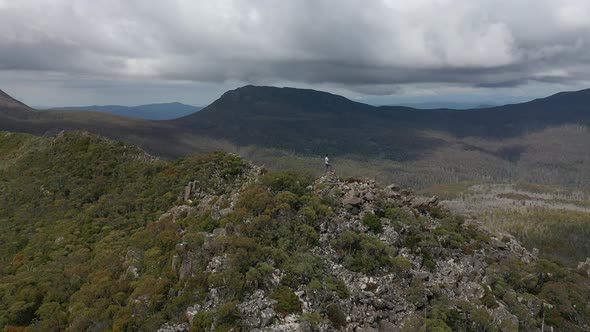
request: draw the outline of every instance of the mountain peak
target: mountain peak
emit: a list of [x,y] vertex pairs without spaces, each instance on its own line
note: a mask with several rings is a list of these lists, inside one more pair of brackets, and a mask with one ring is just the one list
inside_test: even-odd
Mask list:
[[313,96],[318,97],[331,98],[353,102],[342,96],[323,91],[311,89],[288,87],[260,86],[250,85],[246,85],[227,92],[231,94],[249,95],[285,97],[289,96],[304,97],[309,97]]
[[15,99],[0,89],[0,116],[4,115],[9,117],[16,118],[20,118],[27,117],[33,109],[21,102]]
[[28,106],[12,97],[0,89],[0,106],[1,106],[5,103],[12,103],[28,107]]
[[309,89],[304,89],[288,87],[279,87],[248,85],[232,90],[226,92],[217,100],[204,110],[205,114],[207,110],[218,112],[222,110],[234,112],[239,111],[240,113],[252,111],[277,114],[278,113],[284,114],[289,112],[322,113],[337,113],[369,106],[364,104],[358,103],[341,96],[326,92]]

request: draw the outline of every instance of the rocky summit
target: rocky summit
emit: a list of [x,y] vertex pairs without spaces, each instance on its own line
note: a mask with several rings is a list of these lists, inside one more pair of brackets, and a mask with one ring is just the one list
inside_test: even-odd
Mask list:
[[[332,172],[321,177],[306,188],[312,196],[328,203],[329,209],[323,216],[314,216],[317,240],[306,253],[309,260],[294,268],[282,269],[275,259],[258,257],[267,269],[253,288],[243,294],[238,300],[227,291],[233,286],[222,283],[210,286],[205,294],[185,310],[187,323],[168,322],[160,327],[159,332],[198,330],[216,331],[225,324],[218,312],[232,309],[232,330],[255,331],[446,331],[456,330],[477,331],[562,330],[563,326],[550,326],[549,316],[555,316],[557,303],[544,296],[546,289],[556,285],[555,269],[573,274],[578,281],[584,278],[575,271],[567,272],[555,264],[538,259],[536,251],[530,252],[508,234],[490,234],[478,221],[450,215],[446,209],[438,204],[438,198],[417,198],[409,190],[390,185],[383,187],[370,179],[341,179]],[[174,221],[206,213],[219,220],[234,213],[240,204],[240,195],[248,186],[259,185],[264,169],[252,167],[247,176],[226,195],[209,195],[194,182],[188,184],[180,197],[185,204],[174,207],[160,218]],[[197,258],[206,260],[206,270],[210,278],[236,268],[231,253],[219,247],[230,238],[246,237],[250,231],[241,230],[254,222],[250,217],[243,221],[242,228],[231,223],[204,234],[205,239],[198,251],[187,251],[174,259],[175,268],[182,278],[194,278]],[[290,217],[300,220],[309,219],[304,208]],[[589,310],[587,302],[579,308],[572,304],[571,314]],[[573,321],[581,331],[590,328],[587,321]],[[321,275],[314,275],[313,264],[322,268]],[[580,263],[581,273],[586,273],[588,262]],[[246,274],[244,282],[248,283],[249,273],[255,274],[252,266]],[[587,292],[588,280],[584,279],[584,287]]]

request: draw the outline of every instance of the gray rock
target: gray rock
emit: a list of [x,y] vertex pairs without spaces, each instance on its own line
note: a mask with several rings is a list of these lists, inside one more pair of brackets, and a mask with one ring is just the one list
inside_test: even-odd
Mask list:
[[377,298],[375,298],[372,303],[373,307],[374,307],[378,310],[390,310],[394,308],[395,306],[393,303],[385,299]]
[[342,201],[342,204],[346,206],[347,205],[355,207],[359,207],[362,203],[363,202],[361,198],[360,197],[352,196],[347,196],[349,197],[345,197]]
[[233,212],[234,211],[230,208],[223,208],[225,209],[221,209],[219,212],[220,217],[225,217]]
[[577,269],[585,273],[586,275],[590,276],[590,258],[586,258],[586,259],[584,262],[580,262],[577,267]]
[[394,184],[391,184],[387,186],[386,185],[385,189],[388,190],[395,192],[399,192],[401,189],[400,187]]
[[506,307],[501,305],[491,311],[493,312],[491,313],[493,321],[500,327],[502,332],[515,332],[519,331],[519,322],[518,318],[514,315],[510,313]]
[[188,321],[192,323],[193,318],[202,310],[201,306],[197,304],[194,304],[196,305],[187,308],[185,312],[186,318],[187,316]]
[[224,228],[217,228],[212,231],[213,236],[226,236],[226,229]]
[[222,255],[224,256],[216,256],[212,258],[211,259],[208,264],[205,271],[207,272],[214,273],[219,272],[225,269],[226,267],[227,255]]
[[385,227],[384,227],[383,231],[380,236],[380,239],[388,244],[392,246],[396,246],[399,244],[400,236],[394,229],[393,227],[389,226]]
[[401,330],[394,324],[386,320],[382,320],[379,322],[379,326],[378,328],[379,332],[396,332]]
[[190,327],[187,323],[171,324],[167,323],[163,325],[156,331],[159,332],[185,332],[189,331]]
[[274,305],[276,301],[267,298],[262,290],[256,290],[248,299],[238,305],[238,311],[243,318],[242,323],[247,330],[256,329],[261,329],[271,324],[276,317],[276,313],[274,310]]
[[179,274],[180,279],[184,279],[184,278],[192,276],[193,261],[194,255],[192,252],[187,252],[185,256],[183,257],[180,269]]
[[412,207],[418,210],[423,211],[429,211],[438,206],[439,202],[439,199],[435,196],[433,196],[433,197],[416,201],[412,204]]

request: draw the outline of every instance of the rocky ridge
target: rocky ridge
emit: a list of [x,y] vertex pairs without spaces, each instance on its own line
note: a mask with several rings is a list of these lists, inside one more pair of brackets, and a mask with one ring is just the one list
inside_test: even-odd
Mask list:
[[[328,290],[309,281],[290,286],[300,305],[300,310],[293,312],[280,311],[273,293],[285,283],[286,273],[269,259],[270,270],[264,284],[242,296],[234,309],[236,331],[411,331],[444,320],[431,314],[436,305],[463,319],[466,330],[476,330],[483,325],[494,331],[517,331],[524,326],[535,329],[541,319],[545,330],[553,329],[544,322],[544,310],[552,304],[530,294],[520,294],[518,290],[507,288],[500,298],[497,291],[499,262],[509,261],[529,266],[539,263],[536,252],[530,253],[508,234],[491,234],[475,220],[467,220],[451,216],[445,208],[439,205],[437,198],[418,198],[409,190],[393,185],[383,187],[370,179],[341,179],[329,172],[306,189],[313,195],[330,202],[331,210],[328,216],[320,219],[315,228],[319,236],[317,244],[309,252],[326,266],[326,278],[339,281],[341,288]],[[158,222],[169,220],[176,222],[188,216],[208,214],[216,221],[235,213],[242,191],[254,184],[259,185],[264,169],[250,165],[249,170],[230,188],[221,194],[212,193],[195,182],[188,183],[180,196],[182,204],[163,214]],[[172,263],[182,278],[189,279],[194,276],[198,260],[206,260],[206,272],[213,275],[221,273],[231,265],[227,254],[214,249],[217,240],[242,234],[241,226],[230,223],[203,234],[204,241],[199,251],[190,250],[185,242],[177,244],[182,253],[175,256]],[[223,287],[210,287],[204,298],[195,298],[195,304],[185,309],[186,322],[170,322],[160,327],[159,332],[200,330],[193,322],[198,315],[224,308],[228,300]],[[388,262],[376,268],[358,268],[358,262],[351,263],[348,256],[358,254],[361,260],[368,260],[380,255],[388,256]],[[342,247],[342,237],[357,236],[361,246],[358,253]],[[222,324],[212,319],[206,330],[214,331]],[[362,247],[367,241],[376,248]],[[252,221],[246,217],[242,224],[246,225]],[[530,282],[542,283],[542,277]],[[515,297],[516,304],[505,299]],[[587,270],[587,262],[579,267]]]
[[0,172],[1,265],[0,273],[0,329],[52,331],[327,331],[589,331],[590,314],[589,260],[569,267],[543,259],[534,249],[530,253],[509,235],[488,233],[477,221],[451,214],[432,197],[416,197],[412,191],[362,178],[341,179],[331,173],[317,179],[301,171],[289,170],[266,172],[235,155],[220,152],[170,161],[154,159],[141,150],[83,133],[62,133],[54,139],[0,133],[3,163]]

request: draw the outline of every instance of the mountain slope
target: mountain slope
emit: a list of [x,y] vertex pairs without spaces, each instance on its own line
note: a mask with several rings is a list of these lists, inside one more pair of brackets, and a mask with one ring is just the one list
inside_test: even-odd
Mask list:
[[0,90],[0,119],[6,119],[4,120],[13,119],[26,119],[36,115],[33,109],[21,102],[13,98],[4,92],[5,91]]
[[460,138],[469,136],[486,138],[503,139],[520,136],[527,132],[542,130],[547,127],[568,124],[590,124],[590,90],[569,93],[532,101],[527,103],[464,111],[444,109],[420,110],[404,107],[375,107],[351,101],[343,97],[317,91],[288,88],[246,86],[226,93],[219,99],[198,113],[171,121],[174,125],[192,132],[228,139],[238,145],[255,145],[289,150],[305,154],[353,154],[397,160],[413,160],[449,143],[437,137],[430,135],[426,131],[439,131]]
[[393,185],[384,187],[369,179],[341,179],[330,173],[316,180],[298,171],[269,173],[233,155],[221,153],[172,161],[158,160],[133,147],[85,133],[69,133],[47,138],[0,132],[0,258],[0,328],[29,328],[42,331],[129,330],[152,331],[288,331],[429,330],[506,331],[552,329],[556,331],[586,331],[589,327],[590,263],[583,263],[577,271],[532,255],[510,236],[488,233],[478,222],[451,215],[434,198],[423,200]]
[[416,133],[416,128],[401,126],[391,109],[408,111],[412,109],[399,107],[386,110],[351,101],[343,97],[319,91],[288,88],[280,88],[247,86],[226,93],[219,99],[198,113],[171,121],[172,124],[189,131],[218,138],[225,138],[239,145],[253,145],[271,147],[315,155],[326,153],[335,154],[352,154],[378,156],[399,160],[416,158],[425,150],[431,149],[442,143],[437,139],[423,136]]
[[150,104],[130,107],[117,105],[95,106],[86,106],[64,107],[51,108],[50,110],[86,111],[92,111],[108,113],[128,117],[150,120],[169,120],[185,116],[199,111],[203,107],[200,107],[175,102],[171,103],[166,103]]

